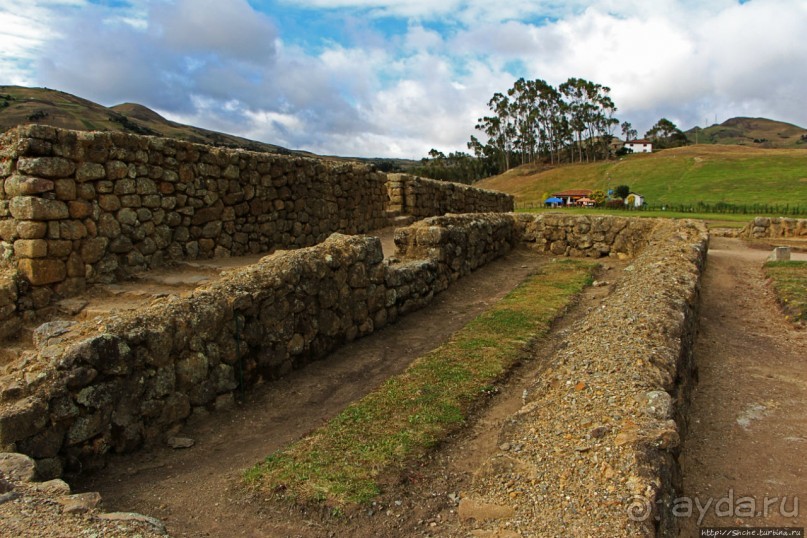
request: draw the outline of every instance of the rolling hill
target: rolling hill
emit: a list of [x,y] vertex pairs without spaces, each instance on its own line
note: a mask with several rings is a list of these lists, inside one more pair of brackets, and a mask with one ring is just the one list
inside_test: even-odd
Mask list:
[[710,203],[751,204],[785,204],[807,206],[807,151],[792,149],[763,149],[733,145],[702,144],[645,154],[631,155],[615,161],[568,165],[548,169],[527,165],[511,170],[504,174],[479,181],[474,186],[499,190],[515,195],[517,205],[542,205],[543,195],[567,189],[582,188],[607,190],[623,184],[645,196],[649,205]]
[[744,145],[765,148],[802,148],[807,149],[807,129],[788,123],[761,118],[736,117],[706,128],[696,127],[685,132],[690,143],[701,143]]
[[302,155],[312,155],[305,152],[293,152],[280,146],[249,140],[245,138],[172,122],[144,106],[130,103],[107,107],[65,92],[44,88],[30,88],[15,86],[0,86],[0,132],[21,124],[35,123],[76,130],[119,131],[135,134],[159,136],[212,145],[230,147],[238,147],[254,151],[274,153],[298,153]]

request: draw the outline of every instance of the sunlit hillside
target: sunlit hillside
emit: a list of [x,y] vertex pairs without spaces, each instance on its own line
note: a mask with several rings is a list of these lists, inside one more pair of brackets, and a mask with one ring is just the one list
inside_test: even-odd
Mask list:
[[734,204],[794,204],[807,205],[807,150],[763,149],[732,145],[695,145],[647,154],[632,155],[613,161],[562,166],[549,169],[528,165],[511,170],[506,173],[477,182],[476,186],[504,191],[514,195],[518,204],[540,204],[545,195],[565,189],[583,188],[608,190],[619,185],[628,185],[632,191],[644,195],[651,206],[666,204],[716,203],[723,202]]

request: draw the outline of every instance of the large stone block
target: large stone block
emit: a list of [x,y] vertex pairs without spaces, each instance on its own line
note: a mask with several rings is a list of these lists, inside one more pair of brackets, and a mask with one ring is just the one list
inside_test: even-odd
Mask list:
[[79,165],[75,174],[76,181],[81,182],[93,181],[106,178],[106,170],[102,164],[86,162]]
[[27,196],[17,196],[12,199],[9,206],[9,209],[13,217],[18,220],[34,220],[36,221],[65,219],[69,217],[69,211],[68,207],[64,202],[60,201]]
[[0,445],[7,445],[22,440],[35,434],[43,429],[47,422],[47,405],[38,398],[28,397],[15,403],[4,409],[0,415]]
[[14,242],[14,250],[16,258],[43,258],[47,256],[48,252],[48,248],[47,241],[43,239],[21,239]]
[[36,157],[32,158],[20,157],[17,163],[17,170],[25,174],[45,178],[63,178],[71,176],[76,171],[76,166],[72,161],[59,157]]
[[44,285],[51,284],[63,281],[67,277],[66,265],[62,260],[44,259],[22,259],[18,260],[17,267],[24,277],[33,285]]

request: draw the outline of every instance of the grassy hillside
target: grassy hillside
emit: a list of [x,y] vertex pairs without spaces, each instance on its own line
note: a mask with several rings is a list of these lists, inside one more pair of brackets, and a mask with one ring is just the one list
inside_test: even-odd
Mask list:
[[800,148],[807,149],[807,130],[792,124],[761,118],[738,117],[703,129],[697,127],[685,132],[691,143],[700,143],[744,145],[762,148]]
[[616,161],[563,166],[550,169],[541,169],[530,165],[511,170],[504,174],[476,182],[476,186],[504,191],[515,195],[518,204],[532,203],[541,204],[544,194],[572,188],[608,189],[623,184],[630,186],[631,190],[645,196],[649,205],[706,203],[807,205],[807,150],[763,149],[724,145],[697,145],[661,151],[656,153],[631,155]]
[[21,124],[35,123],[76,130],[119,131],[135,134],[161,136],[199,143],[230,147],[239,147],[255,151],[275,153],[292,153],[286,149],[276,145],[253,141],[240,137],[181,124],[167,120],[155,112],[141,105],[126,103],[109,108],[65,92],[44,88],[30,88],[14,86],[0,86],[0,132]]

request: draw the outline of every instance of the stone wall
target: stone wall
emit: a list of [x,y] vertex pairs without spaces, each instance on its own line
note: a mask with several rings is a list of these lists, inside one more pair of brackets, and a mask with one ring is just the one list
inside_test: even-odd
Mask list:
[[167,139],[111,133],[65,131],[43,126],[24,126],[0,136],[0,238],[4,241],[5,259],[13,258],[19,271],[34,285],[55,284],[56,293],[79,291],[89,282],[108,280],[121,271],[139,271],[160,265],[163,261],[268,252],[274,249],[310,246],[327,238],[332,232],[362,233],[385,225],[386,177],[361,164],[336,164],[316,160],[217,148]]
[[[681,495],[681,476],[678,458],[687,428],[688,407],[694,382],[693,344],[697,331],[700,291],[708,244],[708,233],[703,222],[667,220],[622,223],[620,218],[611,220],[612,228],[645,230],[643,247],[619,276],[606,271],[603,276],[617,280],[602,283],[612,288],[607,300],[560,334],[552,355],[542,359],[542,374],[534,385],[525,390],[525,406],[506,422],[497,443],[514,448],[496,453],[476,471],[474,483],[462,501],[503,515],[478,526],[492,535],[505,531],[517,535],[552,535],[630,537],[678,536],[678,521],[671,512],[672,501]],[[573,224],[580,230],[582,224],[594,224],[590,218]],[[536,529],[536,521],[546,525]]]
[[[390,215],[406,213],[419,217],[438,215],[449,211],[470,212],[511,210],[512,196],[455,184],[396,175],[389,179],[369,166],[212,147],[167,139],[112,133],[69,131],[29,124],[0,135],[0,268],[18,270],[25,283],[15,294],[17,314],[39,310],[54,298],[77,295],[94,282],[112,282],[131,273],[150,269],[171,261],[260,253],[316,245],[334,232],[356,234],[388,226]],[[0,320],[12,318],[6,294],[0,293]],[[390,205],[390,192],[405,192],[410,203]]]
[[532,214],[520,214],[516,215],[520,235],[524,241],[537,250],[557,255],[597,258],[612,255],[624,258],[632,257],[646,245],[648,232],[658,224],[658,219],[633,218],[601,216],[574,216],[549,213],[536,215]]
[[[396,256],[384,262],[378,238],[335,235],[319,245],[263,258],[259,263],[226,276],[184,298],[173,297],[142,311],[117,315],[101,322],[48,322],[34,332],[34,351],[26,352],[0,379],[0,450],[19,451],[37,458],[43,477],[59,475],[63,464],[83,469],[98,463],[109,451],[126,452],[153,441],[188,417],[194,407],[215,408],[231,404],[234,394],[262,378],[273,379],[325,355],[337,347],[379,329],[403,315],[428,305],[435,295],[472,270],[500,256],[522,241],[524,225],[547,216],[483,214],[433,217],[396,232]],[[571,233],[591,227],[593,217],[580,216],[569,221]],[[638,232],[646,225],[630,224],[609,227]],[[618,233],[605,236],[620,245]]]
[[391,211],[396,211],[419,218],[452,213],[503,212],[510,212],[514,210],[514,198],[508,194],[476,188],[461,184],[434,180],[403,174],[390,174],[387,185]]
[[[232,402],[234,392],[262,378],[273,379],[322,356],[341,345],[379,329],[402,315],[425,306],[448,285],[480,263],[505,253],[516,243],[512,217],[492,216],[450,218],[442,229],[436,222],[415,226],[427,234],[403,232],[397,242],[402,252],[395,263],[385,262],[378,238],[335,235],[319,245],[264,258],[257,264],[195,291],[190,297],[168,299],[141,312],[120,314],[104,321],[100,331],[97,323],[50,322],[35,331],[36,350],[28,354],[0,380],[0,400],[6,402],[0,415],[0,447],[20,451],[37,459],[43,476],[59,475],[63,462],[84,469],[100,461],[109,451],[126,452],[153,440],[188,417],[194,407],[221,407]],[[429,241],[436,257],[410,258],[408,241]]]
[[740,231],[739,236],[742,237],[759,239],[762,238],[807,238],[807,219],[782,218],[756,217]]

